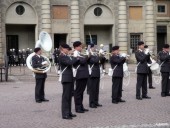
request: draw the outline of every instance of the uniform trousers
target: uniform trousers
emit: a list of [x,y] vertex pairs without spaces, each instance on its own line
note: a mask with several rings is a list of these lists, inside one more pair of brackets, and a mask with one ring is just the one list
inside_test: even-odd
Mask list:
[[87,80],[89,79],[85,78],[83,79],[77,79],[76,82],[76,88],[74,92],[75,104],[75,110],[82,110],[84,108],[83,103],[83,95],[87,84]]
[[112,77],[112,101],[117,101],[121,99],[122,95],[122,87],[123,77]]
[[46,78],[36,78],[36,82],[35,91],[35,100],[37,100],[35,101],[44,99],[45,94],[44,91],[45,82]]
[[148,76],[148,81],[149,87],[152,87],[152,72],[149,68],[149,72],[147,76]]
[[65,116],[69,116],[71,113],[71,106],[72,92],[73,83],[71,82],[62,82],[63,87],[62,102],[62,107],[61,105],[62,109],[61,107],[62,111],[62,116],[64,117]]
[[91,77],[89,83],[90,81],[89,88],[89,103],[90,105],[94,104],[98,104],[99,98],[99,90],[100,78],[98,77]]
[[170,86],[169,88],[170,84],[169,86],[170,82],[169,77],[169,73],[165,72],[160,73],[162,74],[162,90],[161,95],[163,96],[169,94],[169,92]]
[[138,73],[137,75],[137,79],[136,90],[136,97],[140,97],[141,96],[141,92],[140,91],[142,87],[142,95],[143,97],[147,96],[147,74],[142,74]]

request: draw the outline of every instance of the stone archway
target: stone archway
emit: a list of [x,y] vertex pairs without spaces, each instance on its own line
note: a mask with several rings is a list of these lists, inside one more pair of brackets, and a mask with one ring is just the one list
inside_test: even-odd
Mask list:
[[84,36],[86,44],[88,44],[88,36],[89,34],[93,35],[90,37],[94,38],[95,42],[99,47],[100,44],[104,44],[104,46],[108,49],[104,49],[107,50],[109,53],[109,50],[112,45],[114,41],[113,40],[115,39],[114,28],[115,21],[113,12],[106,6],[101,4],[96,4],[91,6],[86,10],[84,18]]
[[95,4],[97,5],[93,5],[86,10],[84,18],[84,25],[112,25],[114,24],[114,20],[112,11],[106,6],[105,5],[101,5]]
[[8,47],[13,45],[10,44],[14,43],[12,40],[8,40],[14,37],[17,37],[18,39],[17,43],[16,41],[15,43],[19,45],[17,47],[16,45],[16,50],[29,48],[33,49],[35,45],[35,41],[36,41],[35,37],[37,29],[36,29],[38,21],[38,18],[36,13],[33,7],[26,3],[22,2],[17,2],[10,5],[6,12],[5,19],[6,38],[6,49],[8,50],[12,47]]

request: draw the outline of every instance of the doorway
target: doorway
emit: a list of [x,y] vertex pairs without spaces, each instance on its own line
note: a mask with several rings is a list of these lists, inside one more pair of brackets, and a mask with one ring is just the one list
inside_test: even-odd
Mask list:
[[5,50],[10,51],[10,49],[15,49],[16,53],[18,50],[18,46],[19,48],[18,41],[18,35],[7,35],[6,38],[6,42],[7,48],[6,46],[7,49]]
[[65,43],[66,43],[67,38],[67,34],[54,34],[54,48],[59,48],[60,44]]
[[157,26],[157,52],[161,51],[165,43],[167,43],[167,26]]

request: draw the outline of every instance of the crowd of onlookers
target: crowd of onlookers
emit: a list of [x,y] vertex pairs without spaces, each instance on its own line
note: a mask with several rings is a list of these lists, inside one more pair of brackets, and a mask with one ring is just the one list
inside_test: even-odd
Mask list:
[[[29,48],[20,50],[17,50],[13,48],[14,49],[10,49],[7,51],[8,63],[9,66],[26,66],[26,60],[29,55],[33,52],[33,50]],[[59,49],[57,48],[55,48],[53,54],[52,52],[49,58],[50,61],[56,64],[58,64],[58,57],[60,53]]]

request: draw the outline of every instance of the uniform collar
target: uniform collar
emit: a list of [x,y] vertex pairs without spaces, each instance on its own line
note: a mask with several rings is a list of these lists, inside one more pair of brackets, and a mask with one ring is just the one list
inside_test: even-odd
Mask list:
[[66,56],[66,54],[65,53],[61,51],[61,55],[62,54]]
[[36,54],[39,58],[40,58],[40,55]]
[[137,49],[141,52],[143,52],[143,50],[139,49]]
[[80,53],[78,50],[75,50],[79,55]]

